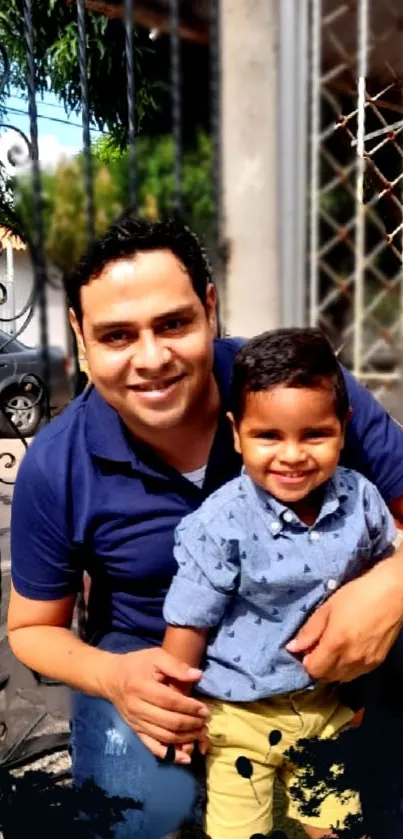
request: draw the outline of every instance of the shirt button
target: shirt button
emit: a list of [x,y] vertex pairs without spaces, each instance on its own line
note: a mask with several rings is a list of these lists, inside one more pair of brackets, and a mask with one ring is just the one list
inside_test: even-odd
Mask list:
[[338,584],[337,580],[333,579],[329,579],[327,582],[327,588],[329,591],[333,591],[337,589],[338,585]]
[[312,542],[318,541],[320,537],[318,533],[316,531],[312,531],[311,533],[310,531],[309,537]]
[[280,522],[276,521],[272,521],[270,525],[270,528],[272,532],[276,533],[280,531],[281,527],[281,526]]
[[284,519],[287,523],[291,523],[294,519],[294,517],[292,513],[288,510],[284,513]]

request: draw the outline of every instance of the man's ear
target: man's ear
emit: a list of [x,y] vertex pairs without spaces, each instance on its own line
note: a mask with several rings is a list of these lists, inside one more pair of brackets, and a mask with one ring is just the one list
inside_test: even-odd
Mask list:
[[216,336],[217,332],[217,293],[215,287],[212,283],[209,283],[206,290],[206,301],[205,306],[206,314],[209,326],[214,336]]
[[237,425],[236,424],[232,412],[227,412],[226,416],[229,421],[231,425],[233,435],[235,451],[241,454],[241,450],[240,439]]
[[69,321],[72,329],[75,335],[78,345],[79,355],[85,357],[85,348],[82,330],[78,321],[76,314],[72,308],[69,308]]

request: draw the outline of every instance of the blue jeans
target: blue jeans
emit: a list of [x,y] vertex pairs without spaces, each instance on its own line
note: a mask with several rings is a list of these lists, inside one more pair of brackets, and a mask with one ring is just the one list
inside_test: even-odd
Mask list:
[[[73,785],[83,793],[83,786],[86,794],[83,798],[83,819],[91,819],[93,810],[98,822],[92,835],[122,839],[160,839],[178,829],[184,822],[196,820],[197,802],[200,816],[201,784],[187,768],[167,764],[155,758],[143,744],[137,735],[128,727],[112,704],[103,699],[91,697],[81,693],[73,693],[70,748],[72,760]],[[120,633],[110,633],[99,646],[113,652],[126,652],[145,648],[150,645],[137,638]]]

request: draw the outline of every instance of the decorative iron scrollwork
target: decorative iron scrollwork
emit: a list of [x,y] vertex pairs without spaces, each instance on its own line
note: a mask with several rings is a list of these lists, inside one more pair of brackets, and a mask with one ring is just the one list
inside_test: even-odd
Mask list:
[[[3,181],[3,192],[6,196],[13,180],[21,169],[27,166],[32,159],[32,144],[24,132],[18,127],[0,121],[0,176]],[[9,339],[0,348],[0,355],[5,355],[9,349],[12,342],[22,334],[34,315],[36,299],[35,287],[33,287],[25,303],[20,310],[11,317],[3,315],[1,308],[8,300],[7,286],[4,282],[0,282],[0,324],[16,324]],[[12,374],[13,385],[21,392],[29,393],[31,397],[30,403],[31,409],[43,404],[45,396],[44,387],[38,377],[32,374],[24,374],[18,375],[16,368]],[[9,427],[14,437],[20,440],[24,447],[27,448],[27,441],[17,425],[12,419],[5,400],[0,392],[0,414],[4,421],[5,428]],[[0,44],[0,96],[6,91],[10,78],[10,63],[4,46]],[[12,470],[17,466],[17,460],[15,454],[4,450],[0,455],[0,460],[5,469]],[[15,218],[15,229],[11,233],[20,233],[21,226],[18,222],[17,214],[11,210],[7,215]],[[0,483],[8,485],[14,485],[14,479],[8,480],[0,475]],[[12,414],[27,409],[14,404]],[[5,222],[10,222],[8,217]]]
[[[2,137],[3,142],[0,145],[0,164],[5,172],[9,177],[13,177],[19,169],[29,163],[31,156],[31,145],[29,140],[25,134],[20,128],[4,123],[0,123],[0,129],[6,129],[6,134]],[[13,132],[17,134],[17,137],[13,136]]]

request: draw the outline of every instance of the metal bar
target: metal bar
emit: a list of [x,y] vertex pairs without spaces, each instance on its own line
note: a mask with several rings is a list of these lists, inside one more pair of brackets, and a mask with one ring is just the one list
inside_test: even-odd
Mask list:
[[296,72],[297,130],[295,139],[297,164],[296,179],[298,189],[296,202],[295,277],[296,290],[295,299],[295,325],[300,326],[305,325],[307,320],[306,301],[307,259],[307,226],[306,221],[307,199],[307,163],[308,141],[308,35],[309,15],[309,5],[308,0],[296,0],[298,11],[298,44]]
[[389,373],[372,372],[364,372],[364,371],[360,373],[360,379],[371,381],[388,382],[400,381],[401,375],[399,371]]
[[[399,327],[398,336],[398,347],[400,354],[403,346],[403,227],[402,229],[402,234],[400,238],[400,268],[399,272],[400,294],[400,308],[398,322]],[[400,187],[400,215],[403,223],[403,185],[401,182]]]
[[134,26],[134,5],[133,0],[125,0],[125,53],[126,57],[127,91],[128,129],[129,189],[129,199],[130,205],[135,211],[136,207],[136,155],[135,142],[136,130],[135,115],[136,111],[135,88],[135,73],[134,36],[133,30]]
[[4,46],[0,44],[0,55],[2,62],[3,66],[0,73],[0,96],[2,96],[6,91],[7,86],[9,81],[10,69],[10,64],[6,50]]
[[216,313],[217,321],[217,333],[220,337],[223,333],[220,299],[223,293],[225,267],[222,249],[222,148],[221,125],[221,26],[221,0],[209,0],[209,38],[210,60],[210,129],[212,144],[212,164],[211,169],[213,200],[213,235],[216,254],[217,268],[216,284],[218,288]]
[[219,252],[221,242],[222,206],[222,170],[221,147],[221,73],[220,50],[220,0],[209,0],[209,16],[210,36],[209,40],[210,52],[210,127],[212,142],[212,177],[214,208],[214,230],[215,244]]
[[293,272],[295,261],[294,247],[295,243],[295,187],[296,183],[295,172],[296,109],[295,92],[296,36],[294,0],[283,0],[279,6],[279,52],[278,121],[279,134],[278,141],[279,173],[278,194],[280,210],[279,215],[279,267],[281,306],[281,324],[287,327],[294,325],[294,281]]
[[8,240],[6,248],[7,272],[7,282],[10,293],[10,302],[8,314],[12,323],[10,334],[13,335],[15,328],[16,309],[15,290],[14,260],[14,258],[12,243]]
[[43,377],[43,413],[46,420],[50,420],[49,392],[50,376],[50,364],[48,348],[48,328],[46,286],[46,265],[44,245],[44,236],[42,212],[42,200],[41,177],[39,162],[37,114],[35,80],[34,39],[32,16],[32,0],[22,0],[25,49],[27,64],[27,93],[30,135],[30,149],[32,162],[33,210],[34,229],[32,242],[34,279],[35,283],[35,301],[39,307],[39,324],[41,351],[41,362]]
[[368,33],[368,0],[360,0],[358,14],[358,28],[357,32],[358,50],[358,91],[357,114],[357,158],[356,181],[356,219],[354,313],[353,368],[354,374],[360,377],[362,362],[362,331],[364,311],[365,255],[365,208],[364,204],[365,152],[365,115]]
[[322,4],[321,0],[312,0],[312,47],[311,70],[311,81],[310,88],[311,92],[310,147],[310,210],[309,214],[310,224],[310,265],[309,269],[310,303],[309,321],[311,326],[315,326],[317,322],[318,311],[319,281],[318,253],[319,245],[319,220],[320,198],[319,194],[320,182],[320,115],[321,93],[321,32]]
[[306,120],[307,100],[307,39],[308,5],[307,0],[283,0],[279,7],[280,36],[279,85],[279,136],[278,140],[279,158],[279,204],[280,275],[282,294],[282,323],[286,326],[303,326],[305,319],[306,257],[306,160],[307,124]]
[[174,198],[173,202],[175,210],[180,212],[182,209],[182,103],[181,80],[181,63],[180,48],[179,25],[179,0],[170,0],[170,31],[171,53],[171,85],[172,107],[172,126],[174,141]]
[[87,71],[86,37],[85,18],[85,0],[77,0],[78,49],[82,111],[82,125],[83,149],[85,204],[88,242],[94,240],[95,232],[94,205],[93,180],[93,172],[92,163],[88,90]]

